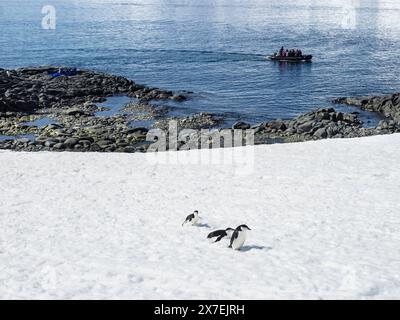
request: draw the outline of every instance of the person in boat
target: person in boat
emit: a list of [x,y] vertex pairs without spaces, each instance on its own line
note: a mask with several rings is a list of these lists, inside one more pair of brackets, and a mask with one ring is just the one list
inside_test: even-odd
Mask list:
[[301,50],[299,49],[284,49],[283,45],[278,52],[279,53],[275,53],[274,56],[287,57],[302,57],[303,55]]

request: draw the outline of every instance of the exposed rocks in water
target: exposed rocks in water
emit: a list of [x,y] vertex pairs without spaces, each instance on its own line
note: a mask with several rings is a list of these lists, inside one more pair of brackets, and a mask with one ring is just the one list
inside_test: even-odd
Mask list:
[[358,97],[344,97],[338,98],[333,100],[334,103],[341,104],[345,104],[359,107],[364,110],[380,113],[386,117],[389,118],[397,123],[400,123],[400,93],[396,93],[390,95],[380,96]]
[[[23,116],[19,117],[15,114],[8,113],[6,117],[0,118],[0,132],[7,131],[9,135],[14,134],[21,134],[21,128],[25,128],[24,133],[31,133],[36,135],[36,139],[10,139],[0,141],[0,148],[30,151],[62,151],[127,152],[146,151],[149,144],[146,140],[146,135],[149,129],[140,127],[136,128],[129,127],[128,115],[124,115],[109,117],[93,117],[85,115],[72,115],[64,116],[61,124],[51,124],[40,128],[23,126],[20,122],[31,120],[31,116]],[[400,132],[400,126],[394,121],[381,121],[376,128],[363,128],[362,123],[355,114],[338,112],[331,108],[326,109],[319,109],[299,116],[290,120],[277,120],[266,122],[250,127],[256,131],[255,139],[256,143],[296,142],[329,138],[348,138]],[[185,129],[199,129],[215,127],[221,123],[221,118],[209,113],[201,113],[192,116],[181,118],[174,118],[177,122],[178,130]],[[155,120],[154,127],[168,131],[170,119]],[[233,129],[240,129],[244,130],[250,128],[248,123],[236,123]],[[150,111],[151,107],[143,106],[138,109]]]
[[186,97],[169,91],[164,91],[157,88],[148,88],[124,77],[91,71],[84,70],[78,71],[77,75],[73,76],[68,76],[52,77],[52,75],[58,71],[59,67],[39,67],[35,68],[23,68],[15,70],[0,70],[0,112],[8,112],[6,111],[33,113],[36,110],[44,108],[63,108],[79,106],[89,102],[101,102],[106,97],[118,94],[124,94],[144,101],[168,99],[182,101]]
[[242,121],[241,121],[234,123],[232,127],[232,129],[239,129],[243,130],[250,129],[251,127],[251,125]]
[[[152,100],[167,100],[184,101],[185,96],[155,88],[148,88],[123,77],[90,71],[82,70],[75,76],[52,77],[52,73],[57,72],[57,67],[39,67],[13,70],[0,70],[0,149],[9,149],[21,151],[134,152],[146,151],[151,142],[145,140],[150,128],[159,128],[168,131],[170,120],[176,120],[178,129],[199,129],[221,128],[224,121],[222,116],[205,112],[178,118],[172,118],[168,116],[171,107],[156,104],[152,104]],[[385,115],[388,119],[382,120],[376,128],[364,128],[356,113],[346,113],[338,112],[331,108],[318,109],[288,120],[277,119],[252,126],[248,123],[241,121],[235,123],[226,131],[255,129],[255,143],[291,142],[335,138],[347,138],[400,132],[400,94],[381,97],[344,98],[335,99],[335,103],[343,103],[357,106],[363,109]],[[99,103],[114,95],[122,95],[137,98],[115,111],[115,107],[99,106]],[[196,133],[192,133],[194,144],[204,142]],[[182,140],[176,149],[185,149],[185,144]]]
[[393,122],[387,123],[382,120],[377,128],[363,128],[362,123],[358,118],[357,114],[353,113],[344,113],[335,111],[333,108],[326,108],[316,110],[299,116],[291,120],[277,120],[263,123],[253,128],[257,130],[256,139],[256,143],[264,143],[269,140],[274,139],[282,139],[282,142],[290,142],[314,140],[329,138],[344,138],[359,137],[396,132],[400,131],[400,127]]
[[154,123],[153,127],[158,128],[165,130],[168,130],[170,121],[175,120],[179,129],[195,129],[195,130],[215,127],[223,122],[223,118],[219,116],[215,115],[211,113],[202,112],[202,113],[195,114],[190,116],[179,118],[173,117],[175,118],[168,118],[159,120]]
[[170,111],[170,107],[164,106],[163,105],[159,106],[151,104],[147,102],[131,103],[133,102],[126,104],[122,111],[125,113],[129,113],[130,117],[132,121],[134,120],[143,121],[161,118],[167,116],[168,112]]
[[[84,151],[127,152],[144,151],[142,143],[145,139],[146,128],[134,128],[136,121],[144,121],[154,119],[163,116],[168,112],[167,108],[151,105],[150,100],[168,100],[182,101],[186,99],[183,95],[154,88],[149,88],[135,83],[127,78],[96,72],[84,70],[78,71],[77,75],[55,77],[51,76],[58,71],[59,67],[39,67],[35,68],[23,68],[15,70],[0,70],[0,149],[7,149],[31,151]],[[126,104],[121,112],[110,116],[97,116],[108,107],[98,107],[96,103],[105,102],[106,98],[115,95],[124,95],[137,98],[139,102]],[[27,123],[42,119],[44,116],[55,122],[41,127]],[[30,139],[18,139],[14,137],[22,135],[30,135]]]

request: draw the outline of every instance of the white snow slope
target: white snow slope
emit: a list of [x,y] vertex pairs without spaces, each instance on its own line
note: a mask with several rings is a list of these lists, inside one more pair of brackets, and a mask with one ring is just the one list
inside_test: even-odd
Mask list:
[[[184,151],[152,154],[48,153],[30,153],[0,152],[0,299],[7,299],[239,299],[363,299],[400,298],[400,134],[387,136],[225,149]],[[228,240],[213,245],[206,241],[206,235],[215,228],[235,227],[243,222],[252,228],[242,251],[228,250]],[[197,208],[202,218],[200,226],[181,227],[183,219]],[[221,161],[222,153],[227,160]]]

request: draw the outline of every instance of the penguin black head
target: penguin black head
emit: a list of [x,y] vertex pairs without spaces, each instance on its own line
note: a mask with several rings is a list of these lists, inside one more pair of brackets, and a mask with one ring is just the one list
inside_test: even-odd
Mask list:
[[195,210],[194,213],[197,214],[198,214],[198,210]]
[[225,230],[226,232],[230,231],[234,231],[234,229],[229,227],[230,228],[226,228]]
[[246,225],[240,225],[237,229],[241,231],[246,230],[252,230]]

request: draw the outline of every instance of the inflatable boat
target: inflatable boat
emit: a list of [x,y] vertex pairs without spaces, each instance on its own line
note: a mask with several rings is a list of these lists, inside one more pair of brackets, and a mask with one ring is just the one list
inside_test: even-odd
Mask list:
[[279,56],[272,55],[267,57],[270,60],[274,61],[293,62],[311,62],[313,56],[311,55],[305,55],[297,57]]

